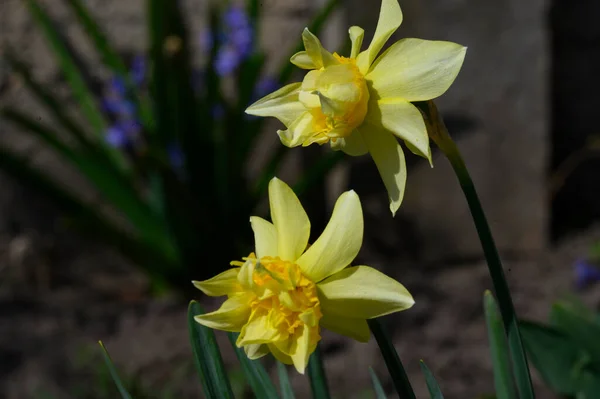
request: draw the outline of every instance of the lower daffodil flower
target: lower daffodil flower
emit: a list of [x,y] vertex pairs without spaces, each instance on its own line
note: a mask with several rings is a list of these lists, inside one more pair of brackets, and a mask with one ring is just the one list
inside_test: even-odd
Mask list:
[[337,200],[331,219],[320,237],[309,247],[310,223],[306,213],[293,191],[281,180],[273,178],[268,186],[272,223],[258,217],[251,217],[250,221],[255,237],[255,252],[239,262],[231,262],[234,267],[206,281],[194,282],[195,286],[210,296],[225,296],[229,297],[218,310],[194,317],[198,323],[211,328],[240,333],[236,345],[244,348],[248,358],[257,359],[270,352],[281,362],[294,365],[298,372],[304,373],[310,354],[314,351],[319,340],[321,326],[365,343],[371,336],[366,320],[410,308],[414,303],[412,296],[399,282],[368,266],[348,267],[360,251],[363,235],[363,217],[359,198],[354,191],[345,192]]
[[330,143],[332,148],[354,156],[370,153],[375,162],[388,193],[391,211],[394,215],[403,200],[406,181],[406,165],[403,151],[396,138],[402,140],[410,151],[431,161],[431,152],[426,128],[421,113],[411,102],[430,100],[442,95],[454,81],[462,65],[466,51],[465,47],[451,42],[422,40],[412,38],[399,40],[378,56],[385,43],[402,23],[402,13],[397,0],[382,0],[382,6],[374,36],[368,48],[360,52],[365,31],[356,25],[348,29],[352,44],[350,58],[332,54],[323,48],[318,38],[306,28],[302,34],[305,50],[295,54],[290,61],[298,67],[309,70],[302,82],[288,85],[266,96],[250,106],[245,112],[252,115],[277,117],[288,129],[277,131],[283,145],[291,147]]

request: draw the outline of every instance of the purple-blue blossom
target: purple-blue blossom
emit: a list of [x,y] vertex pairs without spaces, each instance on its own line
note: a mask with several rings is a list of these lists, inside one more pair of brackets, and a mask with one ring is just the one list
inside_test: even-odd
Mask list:
[[592,284],[600,281],[600,268],[596,265],[592,263],[585,259],[580,259],[574,264],[575,283],[578,289],[581,289]]

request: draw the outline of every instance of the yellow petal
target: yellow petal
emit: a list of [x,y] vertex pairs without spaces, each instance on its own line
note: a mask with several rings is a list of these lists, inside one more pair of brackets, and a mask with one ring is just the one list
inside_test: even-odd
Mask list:
[[211,296],[218,296],[229,295],[242,290],[242,288],[237,279],[240,268],[233,268],[225,271],[210,279],[203,281],[192,281],[195,287],[201,290],[205,294]]
[[370,338],[370,331],[366,319],[363,319],[351,317],[345,317],[332,314],[324,313],[320,321],[321,326],[331,331],[354,339],[360,342],[368,342]]
[[282,181],[274,177],[269,184],[269,195],[271,218],[277,231],[278,250],[277,254],[283,260],[294,262],[302,253],[307,246],[310,233],[310,222],[305,211],[297,197],[290,187]]
[[287,85],[268,95],[257,101],[247,108],[245,112],[250,115],[261,116],[265,117],[270,116],[278,119],[287,126],[299,117],[305,110],[304,106],[298,100],[298,95],[301,83],[299,82]]
[[246,354],[249,359],[254,360],[258,359],[264,356],[269,353],[269,349],[267,345],[263,344],[250,344],[252,345],[248,345],[244,346],[244,350]]
[[248,259],[244,263],[239,270],[238,277],[237,275],[237,280],[241,287],[246,290],[252,290],[254,285],[253,278],[253,274],[255,269],[255,265],[256,259]]
[[466,48],[458,44],[444,41],[431,41],[410,38],[397,41],[377,59],[366,76],[367,80],[372,82],[372,88],[380,100],[388,97],[401,98],[407,101],[423,101],[435,98],[443,94],[452,84],[460,70],[466,53]]
[[357,64],[362,74],[364,74],[368,71],[370,66],[377,55],[389,38],[397,29],[402,24],[403,15],[397,0],[383,0],[375,33],[368,49],[358,55]]
[[305,369],[308,363],[310,355],[314,349],[314,347],[311,349],[310,341],[312,329],[306,326],[303,326],[299,335],[296,339],[294,343],[293,353],[292,351],[291,357],[293,364],[296,369],[300,374],[304,374]]
[[201,315],[195,316],[195,321],[207,327],[215,329],[233,332],[240,332],[245,323],[247,322],[250,314],[250,308],[249,304],[252,298],[252,294],[241,293],[228,298],[217,311]]
[[290,365],[294,364],[290,356],[284,353],[274,344],[268,344],[268,347],[270,351],[276,359],[282,363],[289,365]]
[[432,157],[431,146],[428,146],[428,153],[426,154],[421,153],[421,151],[417,148],[413,146],[410,142],[406,141],[404,141],[404,143],[409,150],[414,154],[418,156],[421,156],[429,160],[429,164],[433,169],[433,162]]
[[236,346],[240,347],[253,344],[263,344],[274,341],[279,335],[279,331],[270,325],[268,315],[266,314],[255,318],[245,325],[244,325],[236,342]]
[[374,126],[368,123],[365,123],[361,126],[360,131],[365,142],[381,176],[388,193],[392,215],[394,215],[401,204],[404,195],[407,175],[405,159],[403,151],[397,140],[392,133],[379,127]]
[[366,319],[378,317],[410,308],[414,303],[412,296],[402,284],[371,267],[365,266],[348,267],[318,284],[318,289],[321,308],[324,314]]
[[347,191],[340,196],[336,203],[330,220],[320,237],[307,250],[296,262],[301,269],[304,275],[314,282],[318,282],[342,269],[351,263],[357,255],[361,247],[363,236],[363,217],[360,199],[354,191]]
[[332,54],[323,48],[319,39],[306,28],[305,28],[302,34],[302,37],[306,52],[311,59],[314,65],[317,69],[339,63],[335,59]]
[[417,154],[431,161],[430,155],[431,155],[429,139],[423,117],[419,110],[412,104],[402,99],[396,98],[386,98],[378,100],[372,100],[369,105],[369,110],[366,117],[371,124],[387,129],[399,138],[410,144]]
[[360,156],[365,154],[369,151],[359,131],[355,129],[349,136],[330,141],[331,148],[335,150],[340,150],[349,155],[354,156]]
[[278,255],[278,251],[277,230],[273,224],[259,217],[253,216],[250,219],[251,225],[254,233],[255,243],[255,249],[258,260],[259,259],[265,256],[270,256],[274,257]]
[[349,34],[351,41],[352,45],[351,50],[351,58],[356,58],[360,52],[360,51],[364,37],[364,30],[357,26],[353,26],[349,28]]
[[278,130],[277,133],[283,145],[292,148],[300,145],[314,133],[313,115],[309,112],[304,112],[293,122],[289,126],[287,130]]
[[301,51],[296,53],[290,58],[290,62],[295,65],[303,69],[314,69],[316,68],[312,60],[306,51]]

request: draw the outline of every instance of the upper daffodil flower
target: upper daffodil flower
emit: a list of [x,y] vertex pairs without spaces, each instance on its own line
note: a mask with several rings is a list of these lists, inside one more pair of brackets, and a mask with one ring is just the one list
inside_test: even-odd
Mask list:
[[281,362],[294,365],[298,372],[304,373],[310,354],[314,351],[319,340],[321,327],[353,338],[362,342],[368,341],[370,334],[366,320],[410,308],[414,303],[412,296],[399,282],[368,266],[348,267],[358,253],[363,239],[363,216],[359,198],[354,191],[345,192],[337,200],[330,221],[319,238],[309,247],[310,223],[306,213],[293,191],[283,181],[273,178],[269,185],[269,198],[272,223],[259,217],[250,217],[255,239],[255,251],[241,262],[230,262],[234,267],[206,281],[193,283],[207,295],[229,297],[217,311],[194,317],[197,322],[211,328],[240,333],[236,345],[244,348],[248,358],[256,359],[270,352]]
[[278,134],[283,144],[290,147],[329,143],[333,149],[355,156],[371,153],[388,192],[392,214],[396,212],[402,202],[406,180],[406,166],[403,151],[396,138],[402,139],[410,151],[431,161],[431,152],[426,128],[421,113],[411,102],[430,100],[443,94],[456,78],[465,57],[466,48],[455,43],[408,38],[400,40],[378,56],[381,49],[402,22],[402,13],[397,0],[383,0],[377,27],[369,47],[361,52],[364,30],[356,25],[348,29],[353,47],[349,58],[333,54],[323,48],[318,38],[306,28],[302,34],[305,50],[295,54],[290,61],[298,67],[309,70],[302,82],[288,85],[266,96],[250,106],[245,112],[251,115],[276,117],[286,126],[287,130],[279,130]]

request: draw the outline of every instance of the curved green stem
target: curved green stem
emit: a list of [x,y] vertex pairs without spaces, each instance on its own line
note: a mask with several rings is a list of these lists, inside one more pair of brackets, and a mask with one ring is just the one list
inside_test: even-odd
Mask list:
[[518,321],[499,255],[492,234],[472,180],[457,146],[450,136],[441,118],[433,101],[417,104],[424,112],[429,136],[447,157],[458,179],[465,196],[479,236],[487,262],[507,336],[513,364],[513,370],[520,397],[524,399],[534,398],[535,396],[532,386],[527,359],[518,326]]

